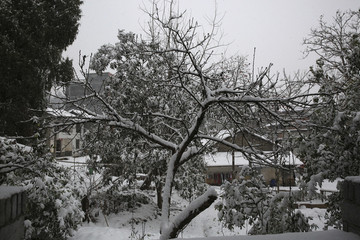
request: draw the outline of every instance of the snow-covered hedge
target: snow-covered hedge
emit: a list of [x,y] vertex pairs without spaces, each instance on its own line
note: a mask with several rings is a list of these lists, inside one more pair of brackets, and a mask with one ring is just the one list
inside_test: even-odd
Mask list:
[[70,170],[57,165],[50,154],[45,154],[41,155],[30,148],[20,145],[13,141],[4,138],[0,138],[0,163],[2,167],[0,173],[1,174],[0,183],[4,185],[23,186],[27,192],[27,204],[25,212],[25,239],[66,239],[71,236],[81,222],[83,217],[83,213],[81,209],[81,204],[79,200],[84,193],[81,183],[72,181],[72,176]]
[[215,208],[219,210],[218,216],[220,221],[224,222],[225,226],[230,229],[237,227],[243,228],[247,221],[252,227],[248,234],[269,234],[289,232],[305,232],[309,231],[316,226],[311,226],[308,222],[309,218],[305,217],[300,211],[294,209],[294,205],[295,195],[283,192],[275,194],[265,184],[264,177],[255,170],[244,166],[240,174],[241,177],[239,181],[236,180],[231,183],[227,182],[222,186],[224,192],[222,196],[222,202],[217,203]]
[[103,191],[99,189],[95,195],[94,193],[90,199],[94,208],[100,208],[105,215],[108,215],[112,213],[118,213],[122,211],[128,211],[139,207],[143,204],[147,204],[152,201],[144,192],[140,191],[134,190],[130,188],[117,185],[114,185]]

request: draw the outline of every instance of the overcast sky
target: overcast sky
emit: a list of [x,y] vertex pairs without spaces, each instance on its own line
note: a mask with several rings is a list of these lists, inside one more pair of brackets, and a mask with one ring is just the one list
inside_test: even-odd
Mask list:
[[[299,70],[307,70],[309,66],[314,64],[315,58],[311,57],[304,60],[302,41],[309,34],[310,30],[318,25],[320,15],[324,15],[325,20],[331,21],[337,10],[358,10],[360,6],[360,0],[216,0],[179,0],[179,10],[186,10],[197,20],[205,26],[207,17],[213,17],[216,8],[219,16],[223,16],[221,29],[224,34],[223,42],[231,44],[227,47],[227,54],[237,54],[245,56],[251,61],[254,47],[256,47],[256,69],[262,66],[267,66],[270,62],[274,64],[273,69],[277,71],[284,69],[289,73]],[[78,35],[73,45],[69,46],[64,55],[74,60],[74,64],[77,65],[80,49],[83,54],[89,55],[96,52],[101,45],[116,42],[118,29],[142,34],[142,28],[146,23],[149,17],[139,8],[145,5],[150,6],[150,2],[146,0],[84,0],[82,7],[82,16]]]

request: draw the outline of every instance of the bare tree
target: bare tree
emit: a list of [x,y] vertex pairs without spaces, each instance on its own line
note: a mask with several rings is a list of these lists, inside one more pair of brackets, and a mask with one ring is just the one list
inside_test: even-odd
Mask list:
[[[99,73],[109,67],[117,71],[105,85],[104,92],[100,93],[94,90],[88,81],[75,81],[83,86],[85,95],[78,99],[68,100],[66,105],[74,107],[82,113],[76,117],[78,122],[91,122],[104,124],[112,129],[118,129],[130,132],[149,148],[157,148],[166,151],[170,157],[166,161],[167,170],[162,197],[162,210],[161,239],[175,238],[190,221],[215,201],[217,197],[216,191],[211,188],[198,198],[190,203],[188,207],[170,220],[170,204],[174,178],[180,167],[195,157],[201,155],[211,147],[213,143],[221,143],[247,155],[256,163],[270,165],[274,164],[266,154],[253,147],[251,143],[246,148],[218,137],[218,131],[231,121],[239,130],[251,134],[264,134],[269,122],[275,122],[283,126],[291,125],[293,121],[290,117],[280,115],[278,112],[306,106],[305,100],[309,94],[296,93],[292,95],[281,85],[279,79],[270,75],[270,66],[262,70],[253,81],[243,64],[239,64],[239,58],[223,59],[218,54],[220,45],[217,40],[218,24],[216,20],[212,21],[209,31],[202,32],[203,26],[191,18],[186,18],[185,12],[174,11],[172,0],[169,6],[161,7],[154,3],[152,11],[147,11],[151,19],[150,23],[149,38],[143,39],[131,33],[119,32],[119,42],[114,45],[108,45],[101,47],[92,62],[92,68],[96,69]],[[88,99],[95,99],[101,111],[92,112],[81,104]],[[88,76],[84,70],[84,77]]]

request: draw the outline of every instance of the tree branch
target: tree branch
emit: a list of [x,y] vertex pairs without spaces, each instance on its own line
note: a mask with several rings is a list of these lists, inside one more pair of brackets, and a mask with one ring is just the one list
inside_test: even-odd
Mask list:
[[210,188],[202,195],[189,204],[188,207],[175,217],[175,219],[171,221],[167,228],[163,229],[160,239],[163,240],[171,238],[176,238],[181,231],[186,227],[188,223],[211,205],[217,198],[217,192],[212,188]]

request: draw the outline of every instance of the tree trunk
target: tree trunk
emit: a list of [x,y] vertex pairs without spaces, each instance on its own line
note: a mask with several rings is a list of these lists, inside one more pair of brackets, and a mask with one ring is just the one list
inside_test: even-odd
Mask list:
[[160,210],[162,207],[162,185],[161,181],[157,181],[155,182],[157,197],[157,205]]

